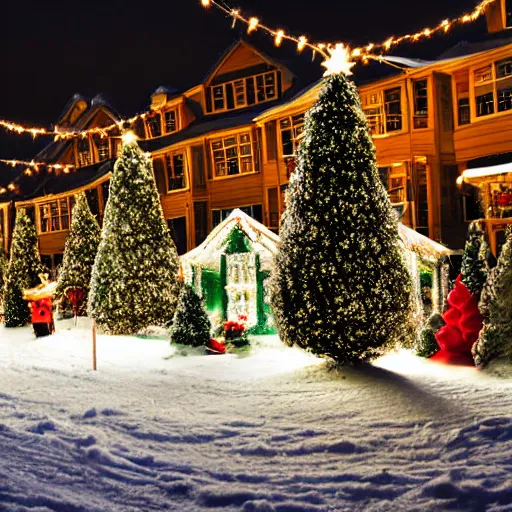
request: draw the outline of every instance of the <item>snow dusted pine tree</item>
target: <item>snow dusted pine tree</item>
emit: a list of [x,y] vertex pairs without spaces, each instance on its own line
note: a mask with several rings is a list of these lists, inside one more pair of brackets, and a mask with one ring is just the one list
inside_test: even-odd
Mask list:
[[[2,303],[4,290],[5,281],[7,270],[8,264],[8,260],[4,250],[1,246],[0,248],[0,304]],[[0,243],[4,240],[0,239]]]
[[476,366],[481,367],[487,365],[492,359],[504,355],[512,356],[512,231],[512,227],[509,226],[506,233],[506,241],[502,248],[496,267],[490,272],[482,294],[479,307],[484,318],[484,324],[478,339],[473,346],[472,352]]
[[4,300],[4,315],[6,327],[16,327],[23,326],[31,319],[27,301],[23,300],[23,291],[41,283],[39,275],[43,270],[37,245],[37,233],[31,221],[22,208],[17,213],[11,248],[10,259],[5,279]]
[[92,272],[88,309],[89,316],[96,319],[100,328],[112,334],[127,334],[136,333],[150,325],[165,325],[171,321],[176,306],[178,290],[178,255],[164,219],[152,169],[151,158],[143,153],[135,140],[126,133],[121,154],[115,165],[110,185],[110,193],[106,208],[100,244]]
[[170,338],[172,343],[195,346],[205,346],[209,343],[211,325],[201,299],[189,285],[185,284],[182,287],[170,332]]
[[378,354],[381,347],[394,340],[408,321],[411,281],[399,243],[397,219],[378,174],[374,147],[355,85],[339,74],[332,74],[326,79],[318,101],[306,115],[305,130],[298,152],[298,164],[290,179],[286,208],[281,225],[281,241],[272,278],[272,303],[280,338],[288,344],[295,344],[316,354],[328,356],[343,364],[365,360]]
[[487,245],[485,241],[485,233],[481,228],[480,221],[475,221],[470,224],[468,231],[468,238],[466,242],[462,259],[461,273],[462,275],[461,281],[467,287],[471,294],[479,297],[486,280],[487,274],[487,270],[486,251]]
[[69,234],[66,240],[63,262],[58,276],[57,295],[63,296],[74,290],[81,290],[84,294],[82,304],[87,301],[92,270],[100,239],[101,231],[96,218],[92,215],[84,192],[77,194],[75,205],[73,209],[71,226]]

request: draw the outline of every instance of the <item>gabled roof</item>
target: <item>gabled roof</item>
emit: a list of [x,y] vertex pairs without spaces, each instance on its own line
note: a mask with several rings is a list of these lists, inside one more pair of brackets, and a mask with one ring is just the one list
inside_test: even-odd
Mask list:
[[252,249],[260,256],[260,264],[263,269],[269,270],[274,255],[277,251],[277,246],[280,237],[266,227],[239,209],[235,209],[226,219],[213,229],[204,242],[181,257],[182,264],[189,265],[196,265],[209,268],[218,268],[220,261],[220,255],[224,252],[227,242],[227,237],[236,226],[240,228],[250,241],[252,245]]

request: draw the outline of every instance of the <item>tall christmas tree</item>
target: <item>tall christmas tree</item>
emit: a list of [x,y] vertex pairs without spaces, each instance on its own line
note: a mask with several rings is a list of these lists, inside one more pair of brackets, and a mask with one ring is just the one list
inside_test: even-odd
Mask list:
[[[0,304],[2,303],[4,290],[5,281],[7,270],[8,264],[8,260],[4,250],[3,247],[0,247]],[[0,237],[0,242],[1,244],[2,240]]]
[[91,212],[84,192],[77,195],[72,214],[72,219],[70,231],[66,241],[62,265],[58,276],[57,295],[64,296],[70,294],[74,295],[77,301],[80,291],[83,296],[77,307],[82,305],[87,299],[92,270],[100,239],[101,230],[96,219]]
[[479,297],[486,280],[487,275],[486,248],[488,247],[485,241],[485,233],[481,228],[480,221],[473,221],[470,225],[468,231],[468,235],[462,259],[461,274],[462,274],[461,281],[468,289],[472,295]]
[[397,219],[377,171],[375,150],[355,85],[336,72],[336,57],[347,51],[339,45],[325,65],[328,69],[326,81],[317,102],[306,116],[304,136],[299,147],[297,168],[291,176],[286,209],[281,226],[281,241],[272,278],[272,304],[280,337],[289,345],[294,343],[317,354],[329,356],[343,364],[371,358],[379,353],[379,349],[392,341],[407,322],[409,315],[409,298],[411,282],[399,244]]
[[22,208],[17,212],[11,247],[10,259],[5,280],[4,299],[4,315],[6,327],[16,327],[25,325],[31,319],[27,301],[23,300],[23,291],[40,284],[39,274],[43,272],[43,268],[37,246],[37,234],[31,221]]
[[487,365],[492,359],[504,355],[512,356],[512,227],[508,227],[506,234],[506,241],[502,248],[496,267],[490,271],[480,300],[479,307],[484,319],[483,327],[472,349],[473,356],[476,366],[481,367]]
[[92,272],[88,309],[89,316],[96,319],[101,329],[113,334],[126,334],[135,333],[150,325],[164,325],[171,322],[177,300],[178,286],[178,255],[164,219],[152,169],[151,159],[142,152],[132,133],[124,134],[122,152],[115,165],[110,185],[110,193],[106,208],[100,244]]
[[172,343],[195,346],[205,346],[209,343],[211,326],[209,319],[202,303],[201,299],[194,291],[191,286],[185,284],[182,287],[170,332],[170,338]]

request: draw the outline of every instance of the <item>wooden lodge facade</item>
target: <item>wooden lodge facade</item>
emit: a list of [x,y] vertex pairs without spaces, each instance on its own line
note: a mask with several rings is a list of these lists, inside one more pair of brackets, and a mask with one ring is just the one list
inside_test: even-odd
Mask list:
[[[321,82],[297,91],[296,77],[285,67],[242,40],[228,50],[203,83],[181,93],[161,87],[151,96],[151,112],[134,126],[141,147],[152,154],[155,177],[165,215],[181,255],[204,241],[210,231],[228,217],[237,207],[277,233],[285,204],[285,191],[294,165],[299,136],[303,128],[304,113],[317,99]],[[493,40],[489,47],[467,45],[451,56],[430,62],[388,57],[404,67],[404,71],[394,76],[359,86],[362,105],[374,138],[379,169],[392,201],[402,215],[403,223],[454,248],[462,248],[473,203],[470,190],[457,188],[457,180],[468,168],[485,165],[485,160],[508,154],[512,161],[512,40]],[[110,132],[109,138],[98,135],[52,143],[33,159],[76,166],[76,171],[56,177],[52,174],[24,178],[22,185],[32,183],[29,193],[0,200],[0,242],[8,249],[16,209],[25,208],[34,220],[39,236],[40,252],[46,265],[54,269],[61,261],[75,194],[85,189],[92,210],[101,221],[108,196],[109,177],[120,148],[120,133]],[[78,130],[109,125],[119,120],[118,114],[100,100],[90,102],[75,96],[56,125],[61,128]],[[509,221],[502,214],[501,223]]]

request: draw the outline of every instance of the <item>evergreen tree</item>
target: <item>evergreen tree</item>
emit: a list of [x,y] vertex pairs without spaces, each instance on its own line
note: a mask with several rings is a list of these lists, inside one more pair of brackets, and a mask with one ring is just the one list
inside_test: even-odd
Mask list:
[[479,296],[485,283],[487,275],[486,252],[487,245],[485,241],[485,233],[481,228],[480,221],[473,221],[470,225],[468,231],[468,239],[466,243],[462,259],[461,273],[462,277],[461,281],[467,287],[471,294]]
[[506,234],[506,241],[502,248],[496,267],[490,272],[481,297],[479,307],[484,319],[484,324],[478,339],[473,346],[472,352],[476,366],[484,366],[497,357],[504,355],[512,356],[512,227],[508,227]]
[[170,329],[170,338],[172,343],[195,346],[204,346],[208,344],[210,337],[211,324],[202,303],[201,299],[189,285],[183,285],[181,290],[172,325]]
[[397,219],[380,179],[376,163],[375,150],[361,106],[356,87],[343,76],[335,75],[327,79],[317,102],[306,115],[304,136],[298,150],[298,164],[290,179],[287,203],[281,226],[281,241],[272,278],[272,304],[280,337],[288,344],[296,344],[317,354],[329,356],[341,363],[352,363],[378,355],[380,348],[397,338],[397,333],[408,323],[411,282],[399,244]]
[[84,192],[77,194],[75,205],[72,214],[72,220],[69,234],[66,240],[64,255],[58,278],[57,294],[61,296],[66,295],[68,291],[75,289],[83,290],[84,296],[84,301],[86,301],[88,295],[92,269],[100,240],[101,231],[97,221],[91,212]]
[[143,153],[135,141],[126,141],[123,145],[122,152],[114,167],[99,248],[93,268],[89,297],[88,311],[102,329],[113,334],[126,334],[135,333],[151,324],[164,325],[169,323],[174,313],[178,291],[178,255],[164,219],[152,169],[151,159]]
[[[4,250],[1,246],[0,248],[0,304],[2,303],[4,290],[5,281],[7,270],[8,264],[8,260]],[[0,237],[0,239],[0,244],[2,241]]]
[[40,284],[39,274],[43,272],[43,267],[40,260],[37,243],[37,233],[31,221],[22,208],[17,212],[11,247],[10,259],[5,280],[4,299],[4,315],[6,327],[16,327],[25,325],[31,319],[27,301],[23,300],[23,291]]

